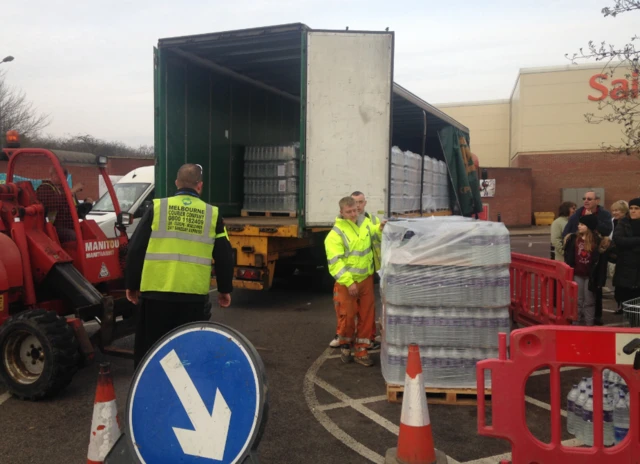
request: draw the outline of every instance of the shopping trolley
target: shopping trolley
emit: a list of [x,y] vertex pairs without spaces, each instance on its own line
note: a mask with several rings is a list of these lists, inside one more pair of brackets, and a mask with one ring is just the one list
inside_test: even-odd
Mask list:
[[623,312],[631,327],[637,328],[640,327],[640,298],[635,298],[625,302],[623,302]]

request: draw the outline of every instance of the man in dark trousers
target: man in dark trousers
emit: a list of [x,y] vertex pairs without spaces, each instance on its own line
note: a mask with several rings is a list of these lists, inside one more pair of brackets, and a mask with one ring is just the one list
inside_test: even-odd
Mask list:
[[[583,198],[583,207],[579,208],[570,218],[562,233],[563,240],[569,234],[578,232],[579,219],[583,216],[592,214],[596,216],[598,220],[597,230],[603,238],[611,235],[613,228],[612,215],[606,210],[599,206],[600,197],[593,191],[587,191]],[[603,307],[603,299],[602,288],[597,288],[595,292],[595,325],[603,325],[602,317]]]
[[232,249],[221,217],[217,207],[209,205],[200,199],[203,185],[201,165],[185,164],[179,169],[175,183],[178,190],[173,197],[153,200],[153,207],[144,214],[129,243],[126,265],[126,293],[128,300],[137,305],[140,301],[134,349],[134,367],[138,366],[147,351],[164,335],[179,326],[190,322],[208,320],[210,316],[209,294],[211,275],[211,261],[213,257],[218,287],[218,302],[221,307],[229,307],[231,302],[233,270]]

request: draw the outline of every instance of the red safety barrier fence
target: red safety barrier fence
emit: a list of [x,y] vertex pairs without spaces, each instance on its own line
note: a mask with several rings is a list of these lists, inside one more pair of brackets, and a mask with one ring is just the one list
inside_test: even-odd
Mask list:
[[[484,395],[478,395],[478,433],[485,436],[506,439],[511,443],[513,464],[537,464],[548,463],[577,464],[640,463],[640,369],[640,353],[632,353],[640,348],[631,344],[640,345],[640,329],[622,328],[602,328],[590,329],[575,327],[558,327],[548,326],[520,329],[511,333],[510,344],[510,359],[507,359],[506,334],[500,334],[499,345],[499,358],[477,362],[477,391],[485,391],[485,370],[491,370],[491,388],[492,392],[491,415],[492,425],[486,425]],[[560,369],[564,366],[577,366],[591,369],[593,373],[593,413],[594,445],[588,448],[563,446],[561,442],[562,432]],[[628,386],[630,398],[630,426],[626,438],[615,446],[605,448],[603,444],[603,379],[602,371],[607,368],[622,376]],[[541,367],[550,369],[551,443],[544,443],[533,436],[526,423],[525,386],[530,375]],[[633,364],[636,356],[638,357],[635,369]]]
[[540,325],[569,325],[578,319],[577,309],[578,289],[577,284],[573,280],[573,269],[567,264],[552,260],[512,252],[510,270],[510,292],[511,296],[510,311],[513,321],[525,326]]

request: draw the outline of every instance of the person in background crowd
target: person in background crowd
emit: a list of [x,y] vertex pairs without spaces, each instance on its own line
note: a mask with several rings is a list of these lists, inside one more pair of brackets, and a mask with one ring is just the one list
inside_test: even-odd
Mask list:
[[559,208],[558,217],[553,222],[551,226],[551,243],[554,260],[564,262],[564,246],[562,234],[566,225],[567,225],[570,215],[571,216],[575,213],[577,206],[574,202],[563,202]]
[[611,240],[607,237],[603,239],[597,231],[598,225],[598,220],[592,213],[579,218],[578,232],[570,234],[565,238],[564,255],[565,262],[574,269],[574,280],[578,285],[578,305],[579,325],[593,326],[595,322],[595,292],[597,288],[601,288],[605,284],[608,259],[608,251]]
[[619,219],[613,234],[613,239],[617,256],[615,273],[613,279],[613,285],[615,286],[619,299],[623,303],[636,298],[640,298],[640,197],[629,201],[629,215]]
[[[607,237],[611,235],[613,226],[612,221],[612,217],[610,213],[599,205],[600,198],[595,191],[590,190],[585,193],[583,200],[583,207],[579,208],[570,218],[563,232],[563,238],[570,234],[578,232],[578,227],[579,219],[586,215],[592,215],[596,216],[598,221],[597,230],[602,237]],[[598,288],[595,293],[595,325],[602,325],[602,288]]]
[[[629,206],[627,202],[623,200],[615,201],[611,206],[611,211],[613,218],[613,227],[614,233],[618,224],[621,219],[628,216]],[[615,264],[617,257],[617,253],[615,249],[615,243],[612,247],[610,259],[608,276],[612,278],[615,274]],[[615,314],[620,316],[623,312],[622,307],[622,300],[618,287],[614,287],[614,298],[617,304],[617,309]]]

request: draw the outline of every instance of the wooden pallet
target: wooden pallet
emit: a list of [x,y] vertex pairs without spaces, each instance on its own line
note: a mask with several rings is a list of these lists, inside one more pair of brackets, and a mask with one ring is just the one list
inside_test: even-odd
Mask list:
[[258,211],[246,210],[242,209],[241,212],[241,216],[244,217],[256,216],[258,217],[262,216],[263,217],[297,217],[297,213],[294,211]]
[[[465,405],[477,405],[477,389],[471,388],[441,388],[425,387],[425,391],[429,405],[430,404]],[[404,385],[387,384],[387,401],[393,403],[401,403],[404,391]],[[490,404],[491,389],[485,389],[485,400],[487,404]]]

